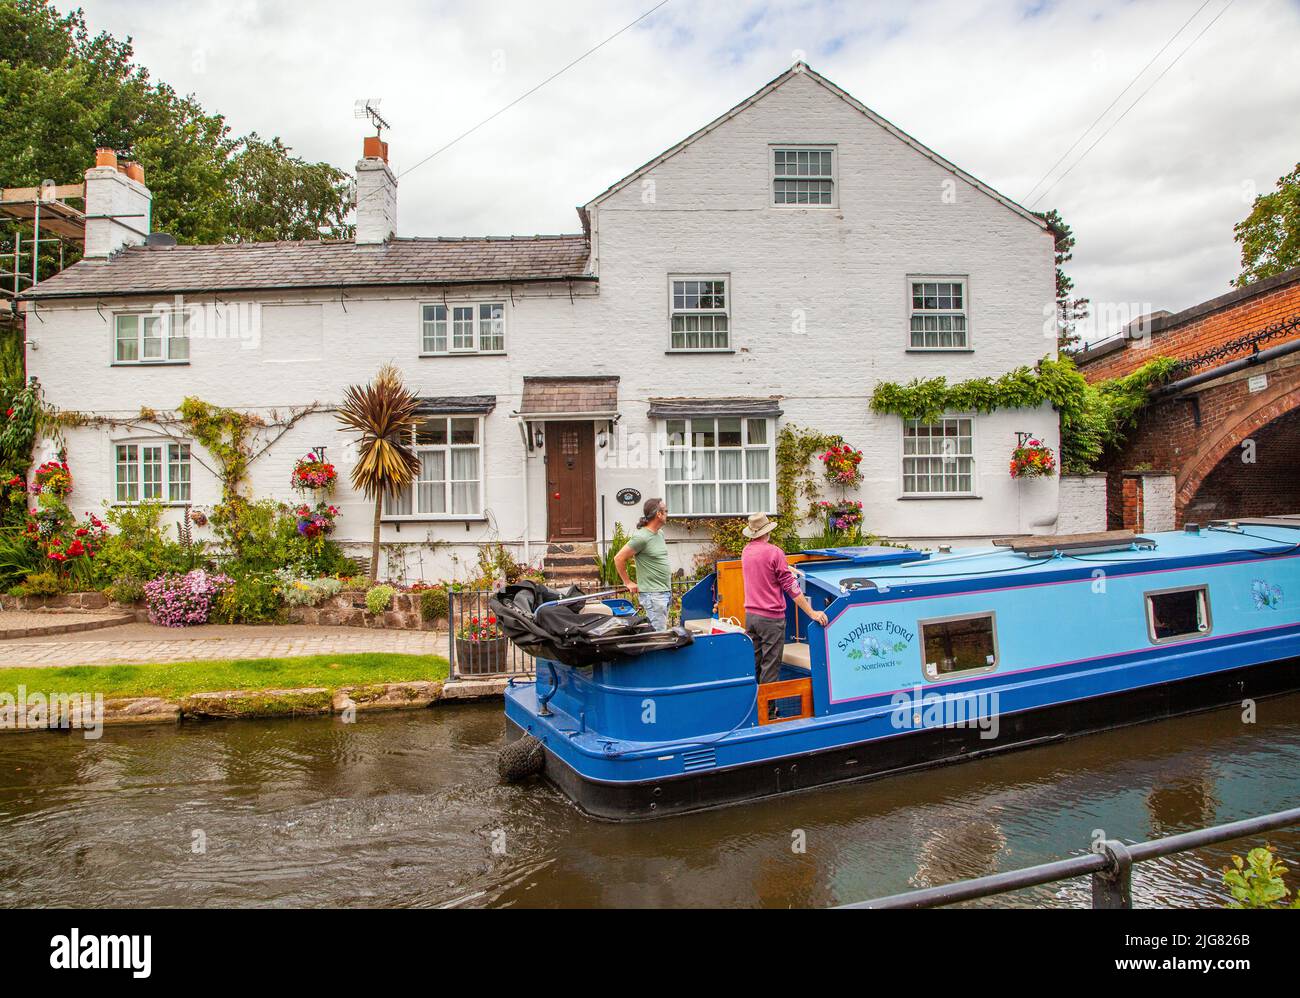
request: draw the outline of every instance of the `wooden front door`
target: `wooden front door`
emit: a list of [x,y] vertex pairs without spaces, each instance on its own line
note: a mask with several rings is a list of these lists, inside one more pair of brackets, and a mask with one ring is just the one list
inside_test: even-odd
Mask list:
[[548,422],[545,427],[548,528],[548,539],[554,541],[594,541],[596,535],[594,430],[591,422]]

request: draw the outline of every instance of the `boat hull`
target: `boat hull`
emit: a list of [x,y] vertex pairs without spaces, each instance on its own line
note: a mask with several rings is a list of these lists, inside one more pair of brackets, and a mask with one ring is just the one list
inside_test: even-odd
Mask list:
[[[592,817],[616,821],[644,820],[718,807],[840,783],[859,781],[957,762],[1129,725],[1166,719],[1300,690],[1300,658],[1288,658],[999,715],[998,736],[989,740],[978,727],[923,727],[845,746],[784,756],[747,764],[641,781],[614,782],[587,778],[547,747],[544,777]],[[507,717],[508,739],[525,734],[515,721]]]

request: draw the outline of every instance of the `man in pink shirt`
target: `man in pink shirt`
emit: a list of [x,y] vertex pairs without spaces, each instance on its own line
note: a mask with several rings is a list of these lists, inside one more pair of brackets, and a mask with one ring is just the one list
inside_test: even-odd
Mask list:
[[742,571],[745,595],[746,629],[754,645],[757,678],[760,684],[779,680],[786,629],[785,595],[789,596],[808,617],[822,626],[827,625],[827,617],[822,611],[816,610],[801,592],[783,551],[771,542],[769,536],[777,525],[762,513],[751,514],[747,527],[742,532],[749,540],[742,553]]

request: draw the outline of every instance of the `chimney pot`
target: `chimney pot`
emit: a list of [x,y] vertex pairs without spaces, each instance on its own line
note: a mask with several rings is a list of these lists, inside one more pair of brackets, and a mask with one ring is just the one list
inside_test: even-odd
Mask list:
[[386,243],[395,234],[397,226],[397,178],[388,163],[388,144],[376,136],[367,136],[363,147],[364,157],[357,163],[356,177],[355,243],[361,245]]
[[143,181],[143,169],[137,162],[119,162],[112,149],[99,149],[96,155],[96,165],[85,172],[85,210],[86,216],[84,257],[108,257],[122,247],[142,243],[150,230],[153,197]]

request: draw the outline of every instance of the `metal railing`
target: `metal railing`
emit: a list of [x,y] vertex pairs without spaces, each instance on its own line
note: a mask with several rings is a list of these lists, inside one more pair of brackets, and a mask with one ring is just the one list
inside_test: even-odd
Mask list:
[[535,672],[534,658],[522,651],[504,636],[495,640],[475,642],[457,638],[476,621],[484,625],[493,614],[489,602],[493,592],[489,590],[463,590],[449,592],[448,621],[449,679],[481,678],[492,676],[532,676]]
[[1112,840],[1103,841],[1089,854],[980,878],[838,906],[844,908],[910,909],[935,907],[987,897],[1030,887],[1091,875],[1092,909],[1132,908],[1131,881],[1132,866],[1137,863],[1293,825],[1300,824],[1300,807],[1284,811],[1131,845]]
[[[490,607],[491,590],[461,590],[449,592],[448,623],[449,679],[478,678],[493,676],[531,676],[535,674],[535,659],[518,648],[506,638],[484,642],[474,642],[456,638],[476,619],[483,624],[494,614]],[[695,584],[694,580],[672,580],[673,608],[679,608],[681,596]],[[601,586],[598,580],[577,584],[585,591],[609,591],[611,587]],[[618,588],[619,595],[623,594],[622,586]]]

